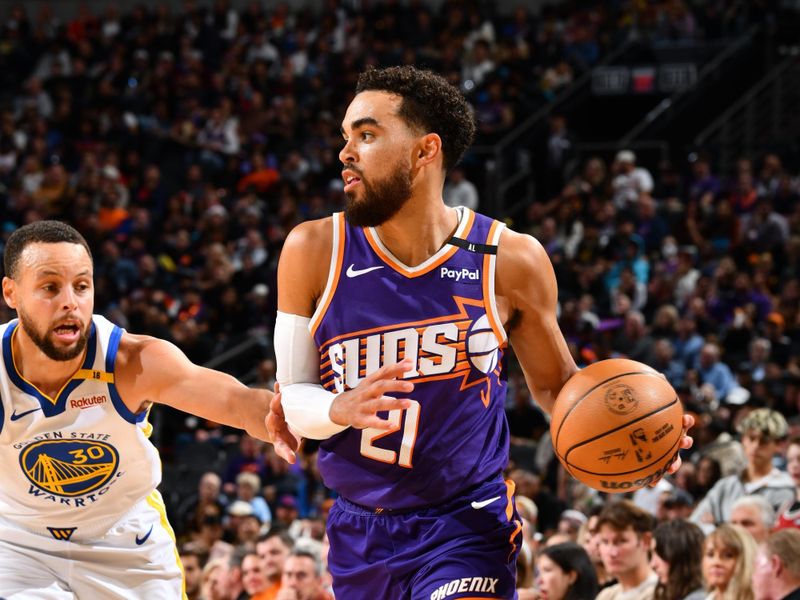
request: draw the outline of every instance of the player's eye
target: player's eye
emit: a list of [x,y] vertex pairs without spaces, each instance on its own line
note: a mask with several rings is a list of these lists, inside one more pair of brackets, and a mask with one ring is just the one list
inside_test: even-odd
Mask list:
[[374,134],[370,132],[366,131],[365,131],[361,133],[361,137],[363,141],[369,141],[373,139],[374,139]]

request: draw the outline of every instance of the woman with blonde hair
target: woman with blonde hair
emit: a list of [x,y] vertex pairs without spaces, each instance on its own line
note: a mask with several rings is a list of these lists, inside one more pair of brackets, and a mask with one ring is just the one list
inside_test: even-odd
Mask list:
[[705,600],[755,600],[751,582],[757,546],[751,534],[739,526],[723,524],[706,537],[703,549],[702,571],[708,595]]

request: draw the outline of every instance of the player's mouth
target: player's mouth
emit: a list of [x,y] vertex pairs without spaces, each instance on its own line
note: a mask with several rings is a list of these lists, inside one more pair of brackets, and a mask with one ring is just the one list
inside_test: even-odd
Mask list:
[[75,342],[79,339],[81,332],[80,322],[74,321],[69,321],[60,324],[53,328],[53,333],[58,340],[66,344],[70,344]]
[[342,171],[342,178],[345,184],[343,190],[346,193],[353,190],[361,182],[361,178],[354,172],[349,170]]

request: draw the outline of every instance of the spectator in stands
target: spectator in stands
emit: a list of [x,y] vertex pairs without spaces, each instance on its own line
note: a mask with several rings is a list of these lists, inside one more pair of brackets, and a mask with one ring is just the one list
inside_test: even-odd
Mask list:
[[278,499],[275,509],[275,517],[274,522],[276,527],[288,530],[299,516],[299,510],[297,498],[289,494],[283,494]]
[[265,464],[263,455],[261,451],[263,444],[251,436],[247,435],[242,435],[239,441],[239,446],[238,451],[229,461],[226,467],[225,472],[223,489],[226,493],[231,495],[235,494],[236,488],[236,477],[242,472],[249,472],[257,474],[263,481],[265,474]]
[[662,505],[664,512],[664,520],[669,521],[684,520],[690,517],[694,507],[694,500],[690,493],[676,486],[663,498]]
[[758,544],[764,543],[775,523],[775,510],[765,497],[757,495],[749,495],[740,498],[733,503],[731,510],[730,524],[738,526],[748,531]]
[[549,546],[542,550],[537,561],[538,573],[536,582],[539,596],[551,600],[578,600],[586,598],[595,598],[598,591],[598,585],[595,572],[587,553],[580,545],[571,542]]
[[636,166],[636,155],[630,150],[623,150],[617,153],[612,169],[614,176],[612,180],[613,200],[615,206],[620,210],[635,210],[642,194],[649,194],[653,191],[654,185],[652,176],[646,168]]
[[678,519],[660,523],[653,532],[654,543],[650,564],[660,580],[655,590],[653,600],[703,600],[705,596],[701,569],[704,535],[697,525]]
[[776,511],[783,505],[794,500],[795,494],[794,482],[786,473],[774,467],[772,462],[781,442],[787,437],[788,426],[783,416],[779,413],[770,409],[755,409],[740,422],[739,427],[748,464],[741,473],[721,478],[698,504],[692,516],[692,521],[709,530],[716,524],[730,522],[733,505],[737,499],[750,494],[762,495]]
[[775,532],[759,547],[752,577],[752,587],[755,593],[755,600],[800,600],[800,531],[793,529]]
[[236,478],[236,498],[241,501],[248,502],[251,506],[253,510],[253,514],[257,517],[260,523],[268,527],[272,521],[272,515],[268,505],[263,497],[260,496],[261,482],[259,476],[254,473],[245,472],[239,474]]
[[200,600],[202,591],[203,570],[206,564],[209,554],[198,545],[189,543],[181,546],[179,552],[179,556],[183,567],[186,595],[188,600]]
[[708,343],[703,346],[699,356],[699,363],[697,367],[697,373],[699,377],[699,383],[709,385],[713,388],[717,399],[724,400],[736,385],[736,380],[734,375],[729,366],[720,360],[720,349],[718,345],[714,343]]
[[600,540],[598,526],[600,512],[602,511],[603,505],[597,505],[590,511],[586,525],[586,535],[582,544],[587,553],[594,568],[600,590],[616,583],[616,579],[607,573],[602,558],[600,551]]
[[272,600],[268,592],[268,582],[263,569],[263,562],[257,554],[250,552],[245,555],[242,561],[242,585],[250,600]]
[[294,543],[292,539],[285,531],[273,528],[265,535],[260,538],[256,545],[256,551],[262,562],[263,571],[268,583],[264,593],[265,600],[274,600],[281,588],[281,579],[284,565],[287,558],[293,549]]
[[302,550],[295,550],[287,557],[283,568],[281,590],[274,600],[333,600],[333,596],[324,589],[322,577],[323,573],[323,565],[319,557],[310,552]]
[[655,342],[654,351],[654,357],[653,361],[650,365],[664,375],[676,390],[685,386],[686,369],[680,361],[674,359],[674,348],[669,339],[660,339]]
[[209,514],[207,508],[211,507],[216,515],[222,515],[227,503],[227,498],[221,494],[221,479],[215,472],[207,472],[201,476],[196,494],[190,496],[180,504],[176,512],[178,517],[176,520],[179,535],[201,530],[205,517]]
[[244,558],[248,553],[248,550],[244,548],[236,548],[229,556],[228,561],[216,572],[215,584],[211,584],[220,600],[248,600],[248,595],[244,589],[242,582],[242,562]]
[[605,568],[609,575],[616,577],[618,583],[603,590],[598,596],[598,600],[652,600],[658,577],[649,565],[649,557],[654,521],[653,516],[627,500],[620,500],[607,505],[599,515],[598,523],[600,552]]
[[750,600],[754,598],[751,582],[757,546],[751,535],[747,531],[736,526],[723,524],[706,537],[703,550],[702,570],[708,595],[706,600],[725,600],[729,599]]
[[208,561],[203,569],[202,574],[201,596],[202,600],[228,600],[227,577],[227,558],[219,558]]
[[796,528],[800,529],[800,437],[793,437],[789,440],[786,452],[786,468],[795,485],[795,497],[792,502],[784,505],[780,510],[776,525],[776,528]]
[[453,207],[460,206],[464,206],[474,211],[478,209],[479,201],[479,197],[477,189],[473,183],[467,180],[463,169],[457,167],[451,170],[448,174],[446,183],[443,192],[443,198],[445,205]]

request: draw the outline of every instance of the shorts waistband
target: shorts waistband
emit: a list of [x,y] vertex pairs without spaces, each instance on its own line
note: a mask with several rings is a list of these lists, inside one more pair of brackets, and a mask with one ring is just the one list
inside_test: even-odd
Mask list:
[[450,502],[459,497],[469,496],[481,487],[496,480],[503,482],[502,474],[499,475],[495,474],[477,484],[463,490],[434,504],[422,505],[414,507],[395,509],[391,508],[366,506],[352,501],[341,495],[337,497],[336,501],[340,503],[341,507],[349,512],[365,515],[371,515],[375,516],[386,515],[396,516],[410,514],[438,508],[446,505]]

